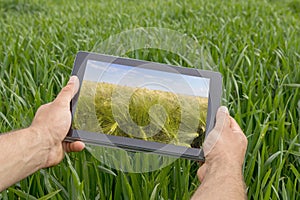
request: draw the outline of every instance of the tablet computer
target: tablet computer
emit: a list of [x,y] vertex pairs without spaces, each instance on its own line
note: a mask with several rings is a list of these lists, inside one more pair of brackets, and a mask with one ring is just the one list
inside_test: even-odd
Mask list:
[[80,90],[71,101],[72,125],[65,140],[70,142],[79,140],[91,144],[124,149],[129,151],[148,152],[197,160],[204,160],[204,155],[201,147],[205,138],[214,126],[216,113],[220,104],[222,89],[222,75],[217,72],[174,66],[158,63],[85,52],[79,52],[76,57],[72,74],[78,76],[80,83]]

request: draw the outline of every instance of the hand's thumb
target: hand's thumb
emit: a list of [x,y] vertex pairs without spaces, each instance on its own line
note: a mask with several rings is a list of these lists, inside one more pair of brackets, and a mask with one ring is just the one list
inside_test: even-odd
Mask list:
[[229,111],[228,111],[227,107],[223,106],[221,106],[218,110],[216,116],[216,123],[214,129],[217,131],[221,132],[223,129],[225,127],[230,125]]
[[218,140],[224,127],[229,126],[230,126],[230,122],[229,113],[227,107],[223,106],[222,106],[218,109],[216,117],[216,122],[215,126],[211,132],[208,135],[204,142],[203,147],[205,157],[209,154],[214,147]]
[[56,103],[58,103],[64,105],[68,105],[76,93],[78,92],[79,88],[79,80],[77,76],[72,76],[66,86],[63,88],[54,101]]

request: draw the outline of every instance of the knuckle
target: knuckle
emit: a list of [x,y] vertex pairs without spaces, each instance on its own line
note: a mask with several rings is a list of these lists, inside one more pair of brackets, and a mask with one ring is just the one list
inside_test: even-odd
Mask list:
[[48,104],[44,104],[39,107],[38,110],[42,111],[47,109],[51,104],[52,103],[46,103]]
[[242,134],[242,138],[241,136],[242,140],[242,142],[246,147],[248,144],[248,140],[245,134]]
[[38,110],[45,110],[43,109],[47,108],[47,104],[43,104],[45,105],[41,105]]
[[65,86],[62,90],[62,92],[66,93],[67,92],[72,92],[74,83],[69,83],[69,84]]

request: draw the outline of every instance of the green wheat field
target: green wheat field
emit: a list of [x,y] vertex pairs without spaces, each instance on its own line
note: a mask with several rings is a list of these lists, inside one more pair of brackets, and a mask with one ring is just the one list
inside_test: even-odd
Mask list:
[[[159,142],[167,144],[173,144],[182,146],[199,148],[204,140],[204,136],[208,103],[208,98],[203,98],[195,96],[184,95],[168,92],[156,90],[152,90],[145,88],[137,88],[102,82],[100,83],[84,80],[82,84],[80,94],[77,105],[74,122],[74,129],[83,130],[91,132],[101,132],[111,135],[127,137],[149,141]],[[155,105],[160,105],[161,107],[149,112]],[[128,101],[126,97],[130,97]]]
[[[300,0],[252,0],[246,1],[230,0],[226,1],[194,0],[181,1],[171,0],[159,1],[122,0],[116,1],[74,1],[0,0],[0,133],[29,126],[39,106],[53,100],[69,79],[76,54],[79,50],[115,54],[119,56],[197,68],[211,68],[223,74],[223,89],[222,104],[228,106],[231,114],[238,122],[248,138],[248,147],[243,172],[249,199],[300,199]],[[85,149],[82,153],[70,153],[58,166],[41,170],[0,193],[0,199],[144,199],[158,200],[177,199],[189,199],[199,185],[196,175],[198,163],[180,158],[166,167],[151,172],[139,173],[126,173],[109,167],[95,158]],[[173,40],[174,45],[186,47],[191,56],[197,57],[197,52],[202,52],[204,62],[195,64],[183,55],[155,48],[132,49],[122,54],[109,52],[109,46],[99,45],[111,36],[129,30],[143,27],[154,27],[174,30],[193,39],[200,47],[186,45],[185,41]],[[165,34],[165,40],[171,35]]]

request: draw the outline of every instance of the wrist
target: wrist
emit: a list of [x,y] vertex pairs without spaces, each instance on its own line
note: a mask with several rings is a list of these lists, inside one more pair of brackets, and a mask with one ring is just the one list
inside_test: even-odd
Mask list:
[[242,167],[235,165],[230,165],[226,163],[222,164],[216,165],[218,164],[207,165],[206,173],[196,193],[195,194],[193,199],[246,199],[246,191],[244,182],[242,174]]
[[36,155],[37,159],[38,160],[40,161],[38,167],[40,169],[45,168],[47,165],[48,155],[51,150],[51,144],[50,144],[48,139],[44,137],[48,134],[45,134],[38,128],[34,126],[31,126],[27,128],[30,134],[32,134],[34,138],[33,139],[37,145],[37,147],[38,151]]
[[240,169],[241,172],[243,164],[243,159],[240,159],[240,156],[236,155],[235,155],[232,153],[228,154],[224,153],[218,153],[220,154],[208,155],[206,158],[206,163],[211,166],[215,169],[217,169],[219,168],[224,170],[224,168],[229,169],[227,170],[233,169],[235,170]]
[[40,169],[41,168],[45,168],[50,167],[56,165],[62,160],[64,156],[64,152],[62,142],[63,139],[58,139],[60,138],[55,137],[55,134],[52,134],[50,130],[45,127],[41,128],[37,126],[32,126],[29,128],[33,131],[40,142],[39,149],[40,147],[40,155],[42,155],[41,161],[42,161]]
[[238,178],[243,177],[242,172],[242,163],[238,162],[237,162],[235,158],[232,158],[230,159],[225,156],[221,157],[222,156],[218,157],[215,157],[215,159],[209,159],[206,161],[207,167],[208,165],[207,174],[208,176],[212,175],[232,177],[236,177]]

